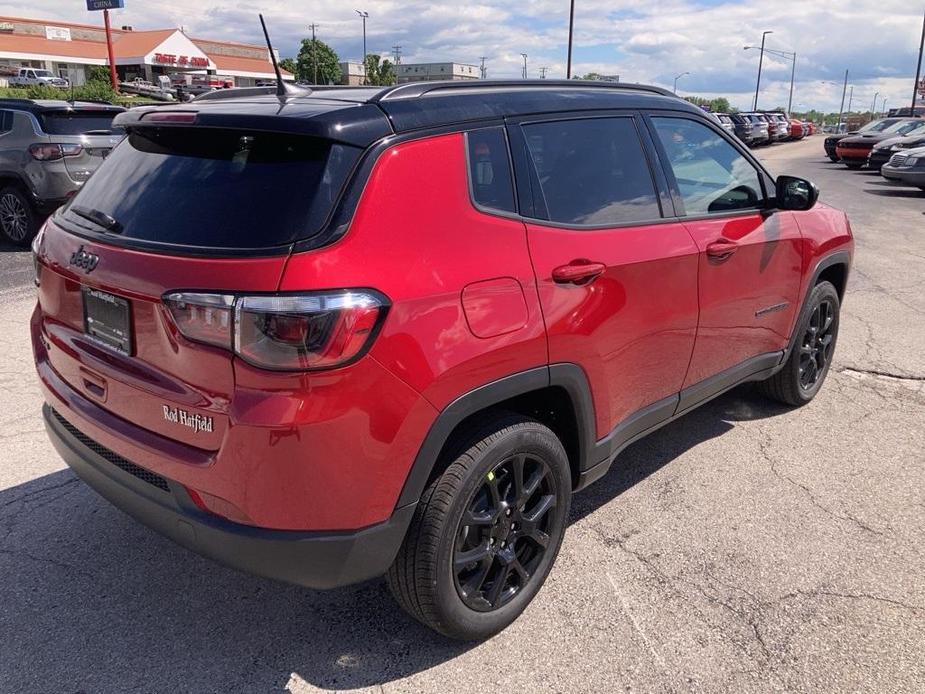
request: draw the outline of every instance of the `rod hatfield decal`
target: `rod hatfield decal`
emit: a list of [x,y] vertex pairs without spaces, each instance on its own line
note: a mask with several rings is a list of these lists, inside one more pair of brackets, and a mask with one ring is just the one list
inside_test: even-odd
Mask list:
[[197,413],[190,413],[180,408],[163,405],[163,416],[166,421],[186,426],[192,429],[194,433],[204,432],[209,433],[213,433],[213,418],[201,415]]

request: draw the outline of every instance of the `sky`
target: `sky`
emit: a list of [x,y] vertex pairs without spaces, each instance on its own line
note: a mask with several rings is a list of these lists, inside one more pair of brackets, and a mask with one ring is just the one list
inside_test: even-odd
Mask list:
[[[621,80],[672,87],[676,75],[689,72],[677,81],[679,95],[724,96],[744,111],[753,103],[760,51],[743,47],[760,45],[762,32],[770,30],[765,47],[797,55],[793,109],[839,111],[846,68],[855,110],[870,110],[877,92],[877,109],[907,105],[911,99],[925,0],[807,0],[803,2],[672,0],[643,3],[636,0],[576,0],[573,73],[595,72],[620,76]],[[526,52],[529,77],[539,77],[542,66],[549,78],[565,77],[569,0],[477,0],[470,3],[410,0],[354,0],[357,8],[367,12],[367,49],[384,55],[400,44],[403,63],[458,61],[478,65],[484,55],[489,78],[519,78]],[[362,59],[362,23],[351,4],[302,0],[156,0],[125,0],[126,8],[113,12],[113,24],[131,24],[136,30],[181,27],[191,36],[261,43],[257,12],[263,12],[275,46],[283,57],[295,55],[310,23],[318,24],[318,37],[331,45],[343,60]],[[83,0],[30,0],[27,10],[20,0],[0,0],[0,14],[102,24],[101,12],[87,12]],[[758,107],[770,109],[788,103],[792,62],[766,52]]]

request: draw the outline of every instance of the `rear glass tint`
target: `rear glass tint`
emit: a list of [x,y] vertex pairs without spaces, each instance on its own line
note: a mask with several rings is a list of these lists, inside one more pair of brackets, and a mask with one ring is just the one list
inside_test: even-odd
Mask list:
[[63,110],[59,111],[45,111],[40,114],[42,128],[45,133],[64,135],[78,135],[90,133],[94,131],[103,131],[107,133],[112,131],[112,120],[118,112],[108,111],[76,111]]
[[[320,231],[360,150],[314,138],[272,133],[200,128],[167,127],[135,129],[117,146],[72,201],[74,208],[109,217],[123,228],[119,237],[157,243],[216,249],[254,249],[280,246],[309,237]],[[103,231],[67,206],[63,214],[71,224]]]
[[506,140],[502,128],[498,127],[474,131],[467,134],[469,169],[470,180],[473,198],[477,204],[484,207],[507,212],[515,212],[515,207],[511,167]]

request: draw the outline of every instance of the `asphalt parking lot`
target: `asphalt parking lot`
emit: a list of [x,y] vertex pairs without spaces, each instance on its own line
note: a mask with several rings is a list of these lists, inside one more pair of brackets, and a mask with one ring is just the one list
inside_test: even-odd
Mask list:
[[822,188],[822,200],[849,211],[857,241],[857,256],[843,312],[835,366],[819,398],[800,411],[788,411],[741,387],[626,450],[606,478],[575,499],[563,550],[547,584],[525,614],[507,631],[481,645],[450,643],[417,625],[393,604],[382,581],[318,594],[239,574],[183,550],[126,517],[77,481],[51,449],[42,427],[27,330],[33,299],[30,255],[0,246],[0,291],[7,327],[0,334],[0,628],[0,692],[303,692],[332,689],[403,691],[541,691],[920,692],[925,690],[925,261],[925,192],[891,185],[874,173],[850,171],[826,160],[820,135],[758,151],[773,171],[810,177]]

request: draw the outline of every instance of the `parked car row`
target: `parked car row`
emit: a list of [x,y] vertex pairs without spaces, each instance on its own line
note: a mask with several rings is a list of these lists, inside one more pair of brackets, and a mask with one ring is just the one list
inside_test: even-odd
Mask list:
[[879,172],[887,179],[925,189],[925,119],[917,117],[889,117],[872,121],[856,131],[828,136],[824,142],[824,152],[834,162],[840,162],[850,169],[857,170],[864,168]]
[[784,112],[747,112],[745,113],[721,113],[715,114],[726,129],[733,133],[749,147],[761,146],[787,140],[796,140],[815,133],[815,128],[812,123],[789,118]]

